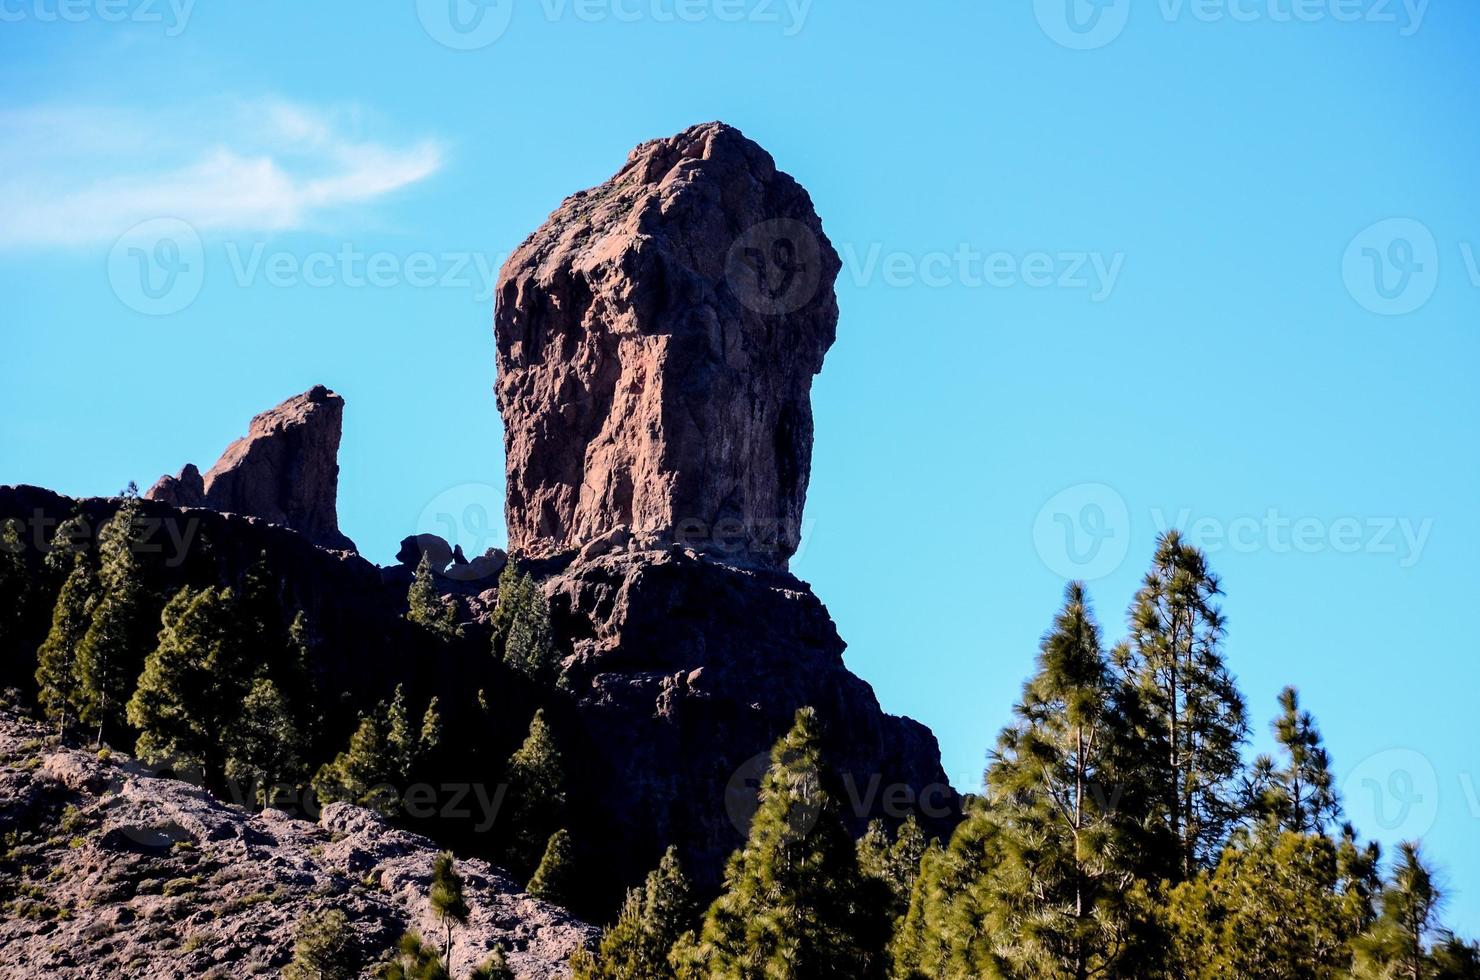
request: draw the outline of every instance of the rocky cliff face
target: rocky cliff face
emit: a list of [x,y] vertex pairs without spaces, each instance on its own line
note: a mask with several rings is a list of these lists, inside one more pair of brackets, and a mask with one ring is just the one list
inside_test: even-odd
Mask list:
[[177,476],[163,476],[145,496],[180,507],[200,507],[255,517],[296,530],[320,546],[337,550],[354,550],[354,543],[338,531],[337,518],[338,449],[342,431],[343,399],[321,384],[253,418],[246,436],[233,442],[203,477],[194,464],[187,464]]
[[701,886],[717,888],[727,856],[743,842],[771,744],[789,728],[798,707],[813,706],[824,721],[826,752],[848,791],[841,810],[854,832],[861,834],[870,818],[894,822],[914,813],[928,832],[947,834],[958,812],[958,800],[942,770],[934,734],[917,722],[883,713],[871,687],[843,666],[844,644],[826,610],[807,584],[782,571],[741,569],[677,547],[661,554],[620,548],[562,569],[545,581],[555,622],[572,647],[563,681],[578,697],[567,724],[577,734],[584,793],[599,802],[600,839],[623,842],[605,853],[613,880],[637,881],[668,843],[676,843]]
[[[277,974],[292,956],[295,929],[302,917],[328,907],[343,911],[367,969],[409,927],[435,938],[442,934],[427,900],[435,848],[428,839],[389,827],[371,812],[339,803],[325,807],[316,824],[269,810],[253,815],[213,799],[187,782],[160,777],[122,755],[101,762],[94,753],[46,747],[42,727],[0,710],[0,867],[0,975],[79,978],[149,977],[153,980],[191,980]],[[562,910],[526,895],[501,872],[481,861],[459,861],[470,909],[469,923],[454,934],[454,970],[463,976],[498,944],[519,978],[566,977],[569,954],[594,940],[595,930]]]
[[813,439],[810,385],[835,337],[838,309],[832,285],[841,266],[804,189],[776,167],[769,154],[731,127],[715,122],[639,146],[619,173],[597,188],[573,195],[513,253],[501,271],[495,317],[499,406],[504,418],[508,477],[507,520],[512,551],[540,556],[573,549],[621,527],[751,566],[783,567],[798,545]]

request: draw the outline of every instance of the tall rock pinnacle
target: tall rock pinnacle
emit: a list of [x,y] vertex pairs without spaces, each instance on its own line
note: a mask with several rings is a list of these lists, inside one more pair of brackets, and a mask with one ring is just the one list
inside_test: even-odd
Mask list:
[[297,530],[318,545],[337,550],[354,550],[355,545],[337,529],[338,449],[342,430],[343,398],[320,384],[253,418],[247,435],[233,442],[203,478],[194,464],[187,464],[177,476],[163,476],[145,496],[181,507],[197,507],[252,516]]
[[568,198],[512,255],[501,270],[495,319],[498,403],[505,423],[508,529],[512,549],[532,556],[565,552],[624,527],[640,540],[673,541],[743,566],[784,567],[798,545],[812,452],[811,383],[835,337],[838,309],[833,286],[841,264],[803,187],[776,167],[770,155],[731,126],[712,122],[635,148],[624,167],[606,183]]

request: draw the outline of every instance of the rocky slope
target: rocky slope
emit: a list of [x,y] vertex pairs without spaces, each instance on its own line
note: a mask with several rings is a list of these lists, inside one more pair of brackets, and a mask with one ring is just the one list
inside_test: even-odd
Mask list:
[[802,186],[777,168],[769,154],[732,127],[713,122],[635,148],[622,170],[601,186],[569,197],[511,256],[500,273],[495,321],[499,405],[504,419],[508,482],[507,513],[511,551],[539,556],[570,550],[624,525],[637,535],[679,537],[686,546],[740,563],[783,567],[798,545],[814,437],[809,387],[835,337],[838,311],[833,285],[841,265]]
[[[376,814],[344,804],[327,805],[316,824],[270,810],[253,815],[212,798],[187,782],[161,777],[122,755],[101,761],[95,753],[48,747],[43,728],[9,711],[0,710],[0,903],[0,976],[82,978],[146,977],[157,980],[275,976],[291,957],[295,927],[302,916],[331,907],[344,911],[368,968],[407,928],[416,927],[429,937],[441,935],[426,899],[435,849],[427,838],[388,827]],[[595,930],[556,907],[529,897],[497,869],[479,860],[459,861],[471,911],[469,924],[454,935],[453,974],[463,976],[498,944],[520,978],[565,977],[570,953],[594,939]]]
[[337,520],[338,451],[342,428],[344,399],[320,384],[253,418],[246,436],[233,442],[203,477],[194,464],[186,464],[178,475],[162,477],[145,496],[179,507],[202,507],[256,517],[297,530],[322,548],[354,551],[354,544],[339,531]]

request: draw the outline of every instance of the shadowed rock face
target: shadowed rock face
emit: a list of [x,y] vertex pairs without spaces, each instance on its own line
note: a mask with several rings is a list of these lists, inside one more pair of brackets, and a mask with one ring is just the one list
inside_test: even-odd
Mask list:
[[203,478],[194,464],[187,464],[177,476],[163,476],[145,496],[179,507],[199,507],[256,517],[297,530],[318,545],[337,550],[355,550],[355,545],[337,528],[337,453],[342,431],[343,399],[321,384],[253,418],[246,436],[233,442]]
[[495,320],[499,407],[504,419],[508,480],[507,519],[512,550],[537,557],[572,550],[624,526],[640,541],[674,542],[746,567],[784,567],[798,545],[812,450],[811,383],[835,337],[838,311],[833,285],[841,265],[803,188],[776,167],[769,154],[731,127],[715,122],[639,146],[619,173],[601,186],[570,197],[513,253],[501,271]]

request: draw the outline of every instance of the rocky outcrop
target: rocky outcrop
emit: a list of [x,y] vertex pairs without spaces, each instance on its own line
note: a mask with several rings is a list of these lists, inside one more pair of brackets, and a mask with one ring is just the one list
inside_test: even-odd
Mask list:
[[668,844],[677,844],[701,886],[717,888],[725,860],[743,842],[770,746],[789,728],[798,707],[815,707],[824,723],[826,753],[848,789],[842,804],[845,818],[857,834],[875,817],[894,823],[913,813],[928,831],[947,836],[960,805],[942,770],[936,739],[924,725],[882,712],[871,686],[845,669],[842,656],[845,646],[824,606],[804,583],[784,571],[740,569],[692,551],[647,552],[616,546],[602,556],[561,569],[545,581],[556,625],[572,646],[562,682],[579,700],[567,724],[575,730],[584,794],[600,802],[598,839],[623,845],[605,848],[611,878],[636,881]]
[[[8,843],[0,857],[0,975],[72,978],[146,977],[164,980],[276,975],[292,956],[295,930],[302,917],[325,908],[345,913],[354,945],[368,969],[409,927],[435,938],[442,934],[427,900],[435,847],[427,838],[389,827],[371,812],[339,803],[325,807],[317,822],[293,819],[273,809],[254,815],[216,800],[187,782],[160,777],[129,759],[47,747],[41,726],[0,711],[0,830]],[[479,860],[458,861],[470,910],[469,923],[455,930],[454,973],[462,977],[499,945],[519,978],[567,977],[569,954],[594,940],[596,931],[567,912],[526,895],[500,871]]]
[[649,536],[753,567],[783,567],[798,545],[814,435],[809,386],[835,336],[838,313],[833,284],[841,265],[804,188],[775,166],[769,154],[729,126],[713,122],[636,148],[621,171],[601,186],[572,196],[512,254],[501,271],[495,317],[498,403],[504,419],[508,481],[507,514],[511,551],[538,556],[573,550],[623,525],[637,537]]
[[292,528],[323,548],[354,551],[354,543],[339,531],[337,521],[338,449],[342,431],[343,399],[321,384],[253,418],[246,436],[232,443],[203,477],[194,464],[187,464],[177,476],[163,476],[145,496],[183,508],[198,507],[250,516]]

